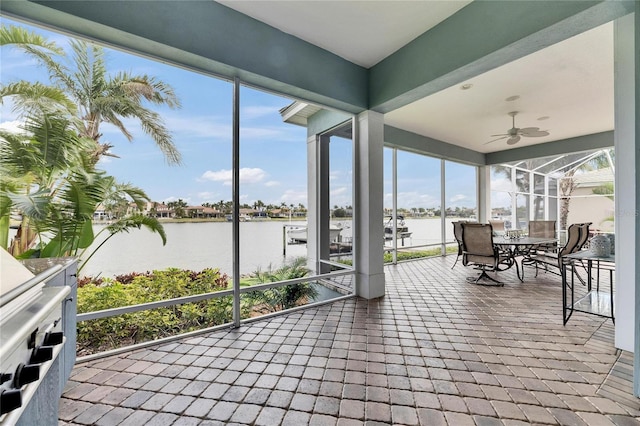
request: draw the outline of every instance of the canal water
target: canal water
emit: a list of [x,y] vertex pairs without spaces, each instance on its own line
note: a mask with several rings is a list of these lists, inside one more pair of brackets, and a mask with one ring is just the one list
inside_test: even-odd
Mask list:
[[[80,275],[109,277],[134,272],[141,272],[172,267],[197,271],[207,268],[219,268],[222,272],[232,275],[232,224],[228,222],[192,222],[190,223],[167,223],[163,224],[167,237],[167,244],[163,246],[160,237],[144,228],[115,235],[102,246],[83,268]],[[306,244],[286,245],[286,258],[283,254],[283,226],[304,226],[306,222],[287,222],[268,220],[240,223],[240,274],[249,274],[259,269],[264,270],[271,265],[275,268],[280,267],[285,260],[307,255]],[[407,245],[433,244],[440,241],[440,219],[407,219],[406,223],[413,236],[404,243]],[[453,239],[452,227],[449,222],[446,229],[448,241]],[[351,237],[351,228],[344,228],[341,235],[346,238]],[[105,238],[97,238],[94,247],[101,243]],[[98,232],[104,227],[97,225],[94,232]]]

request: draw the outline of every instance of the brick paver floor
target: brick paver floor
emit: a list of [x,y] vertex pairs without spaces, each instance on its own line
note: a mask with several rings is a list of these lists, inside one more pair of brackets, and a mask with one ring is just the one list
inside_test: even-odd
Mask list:
[[536,280],[529,269],[524,283],[519,283],[513,271],[501,272],[505,287],[479,286],[465,282],[465,277],[475,272],[459,264],[451,271],[452,257],[409,262],[386,268],[387,295],[377,300],[354,298],[253,323],[237,329],[215,332],[76,365],[60,403],[60,425],[216,425],[220,424],[289,425],[507,425],[530,424],[597,425],[640,425],[640,405],[631,407],[599,395],[598,390],[620,354],[609,340],[605,345],[597,335],[611,335],[611,320],[575,313],[566,326],[562,325],[560,280],[556,275],[541,273]]

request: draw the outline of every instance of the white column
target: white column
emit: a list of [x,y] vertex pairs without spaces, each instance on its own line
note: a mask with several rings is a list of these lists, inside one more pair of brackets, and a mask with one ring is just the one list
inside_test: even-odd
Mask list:
[[490,166],[479,166],[477,176],[477,195],[478,215],[477,219],[479,223],[487,223],[491,218],[490,181]]
[[322,273],[324,269],[320,263],[322,259],[329,260],[329,222],[330,218],[329,203],[329,137],[317,135],[312,135],[307,138],[307,169],[308,175],[307,182],[308,200],[307,223],[307,244],[308,266],[314,273]]
[[638,258],[640,254],[640,242],[637,235],[639,230],[638,203],[640,183],[636,170],[640,167],[638,155],[639,146],[636,131],[638,120],[636,116],[635,99],[637,73],[635,69],[634,44],[634,15],[628,15],[615,21],[615,56],[615,134],[614,138],[616,163],[615,172],[615,190],[616,278],[615,276],[616,291],[614,304],[616,320],[615,325],[615,346],[628,351],[633,351],[639,345],[634,345],[637,309],[636,301],[638,293]]
[[[633,34],[631,46],[627,49],[628,54],[635,59],[632,80],[634,82],[633,89],[635,96],[632,115],[634,123],[634,133],[633,138],[635,150],[635,184],[635,243],[634,254],[640,254],[640,176],[636,173],[640,168],[640,117],[637,116],[640,109],[640,85],[637,80],[640,75],[640,56],[637,51],[640,47],[640,3],[635,2],[634,22],[629,24],[620,24],[631,26],[633,23],[633,28],[626,31]],[[640,398],[640,267],[636,255],[635,272],[635,319],[631,322],[635,323],[635,338],[633,346],[634,350],[634,369],[633,392],[635,396]]]
[[355,126],[355,185],[356,191],[355,204],[355,239],[356,292],[358,296],[368,299],[380,297],[385,294],[385,280],[383,264],[383,245],[384,241],[383,214],[383,154],[384,120],[382,114],[371,111],[365,111],[357,116]]

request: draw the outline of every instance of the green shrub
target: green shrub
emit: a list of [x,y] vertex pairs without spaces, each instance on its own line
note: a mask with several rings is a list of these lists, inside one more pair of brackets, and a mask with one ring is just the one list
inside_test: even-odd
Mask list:
[[[258,290],[246,293],[245,299],[254,307],[255,311],[262,313],[270,313],[292,308],[305,303],[317,297],[318,293],[317,289],[309,283],[299,283],[263,290]],[[266,271],[259,270],[253,273],[252,277],[260,283],[276,282],[305,277],[310,272],[306,265],[307,260],[303,257],[298,257],[278,268],[274,270],[270,264]]]
[[[232,321],[232,296],[225,296],[203,301],[148,310],[101,319],[79,322],[78,327],[78,351],[82,354],[90,353],[159,338],[226,323]],[[94,281],[83,280],[83,284],[78,290],[78,313],[84,313],[181,297],[224,290],[230,287],[227,274],[221,274],[218,269],[206,269],[200,272],[176,269],[129,274],[110,279],[106,278]],[[243,310],[248,312],[252,308],[245,303]]]

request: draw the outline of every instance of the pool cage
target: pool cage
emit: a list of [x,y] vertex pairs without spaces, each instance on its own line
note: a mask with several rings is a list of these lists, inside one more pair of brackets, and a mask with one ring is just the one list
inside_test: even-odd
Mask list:
[[591,222],[591,232],[614,233],[614,182],[615,158],[613,148],[584,152],[552,156],[491,166],[491,220],[503,220],[506,229],[516,229],[527,230],[529,220],[556,220],[559,240],[563,242],[570,223]]

